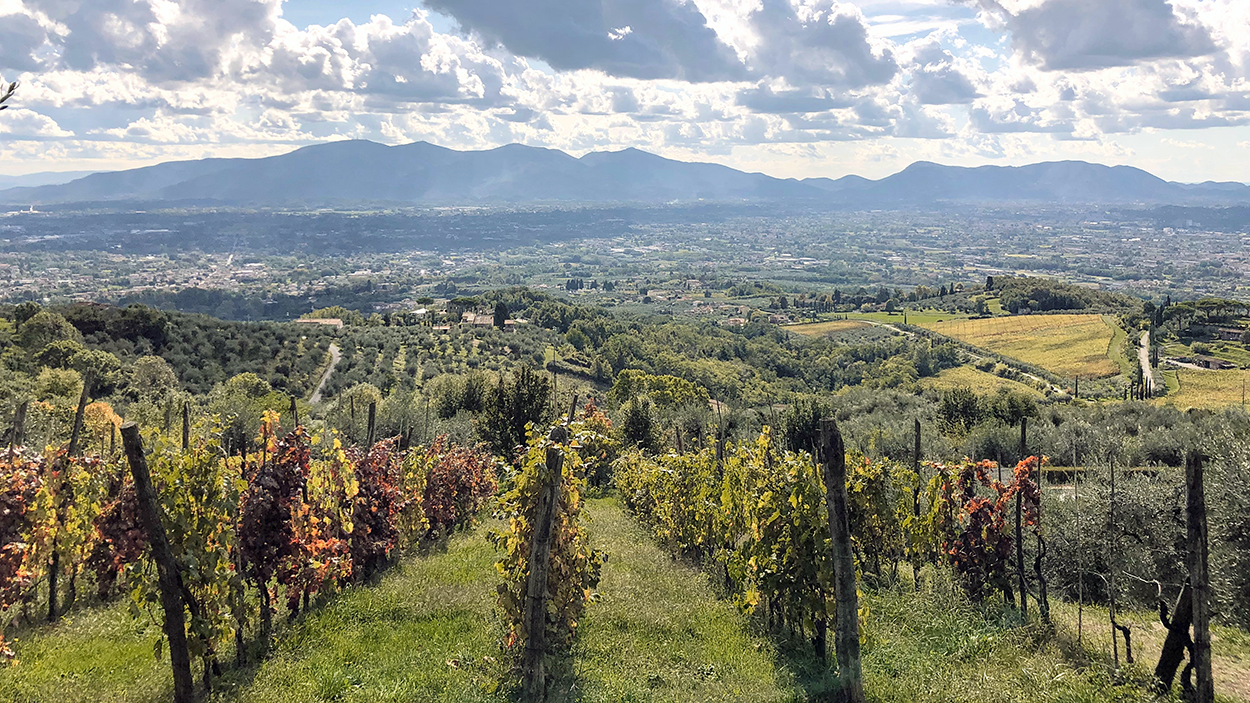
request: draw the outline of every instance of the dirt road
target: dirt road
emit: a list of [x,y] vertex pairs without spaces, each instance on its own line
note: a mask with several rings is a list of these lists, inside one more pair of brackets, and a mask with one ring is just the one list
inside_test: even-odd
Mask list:
[[315,405],[321,402],[323,391],[328,381],[342,357],[340,350],[335,343],[331,343],[328,349],[331,356],[331,362],[321,379],[310,399],[310,403]]

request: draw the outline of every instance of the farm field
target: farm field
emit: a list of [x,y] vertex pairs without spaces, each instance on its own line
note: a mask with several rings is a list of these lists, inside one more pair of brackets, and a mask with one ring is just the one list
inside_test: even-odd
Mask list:
[[1002,377],[966,365],[944,370],[936,376],[919,379],[919,383],[922,387],[942,391],[952,390],[956,388],[974,388],[983,393],[996,393],[1001,389],[1005,389],[1043,397],[1042,393],[1031,385]]
[[[1169,395],[1157,399],[1153,402],[1162,405],[1172,405],[1182,410],[1193,407],[1200,408],[1221,408],[1231,405],[1241,405],[1243,398],[1243,387],[1250,384],[1250,371],[1237,369],[1220,371],[1180,368],[1165,372],[1164,376],[1168,381]],[[1177,388],[1173,389],[1172,378],[1176,378]]]
[[1061,314],[990,318],[928,323],[918,323],[925,328],[987,350],[1004,355],[1066,377],[1105,377],[1119,374],[1120,366],[1109,357],[1109,349],[1115,337],[1114,329],[1102,316],[1094,314]]
[[867,327],[868,323],[855,320],[832,320],[828,321],[787,326],[782,329],[805,336],[823,336],[854,329]]
[[[924,309],[919,311],[909,310],[906,315],[908,324],[924,326],[942,321],[969,319],[966,314],[950,312],[945,310],[931,309]],[[901,324],[904,320],[903,311],[893,313],[881,312],[869,312],[849,313],[845,315],[851,320],[867,320],[875,322],[891,324]]]

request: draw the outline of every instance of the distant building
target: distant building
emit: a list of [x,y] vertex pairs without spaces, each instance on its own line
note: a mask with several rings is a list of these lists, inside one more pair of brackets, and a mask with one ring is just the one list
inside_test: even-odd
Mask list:
[[741,327],[747,325],[747,321],[745,318],[737,317],[724,319],[719,322],[720,326],[725,327]]
[[771,314],[769,317],[769,324],[784,324],[790,322],[790,319],[788,315],[780,314]]
[[341,329],[343,326],[343,321],[338,318],[315,319],[302,318],[295,320],[296,323],[305,324],[313,324],[326,326],[330,326]]
[[1226,360],[1215,357],[1204,355],[1193,355],[1191,358],[1193,364],[1202,367],[1213,370],[1224,370],[1237,368],[1235,364]]
[[1217,330],[1218,338],[1223,341],[1231,341],[1240,342],[1245,331],[1240,329],[1221,328]]

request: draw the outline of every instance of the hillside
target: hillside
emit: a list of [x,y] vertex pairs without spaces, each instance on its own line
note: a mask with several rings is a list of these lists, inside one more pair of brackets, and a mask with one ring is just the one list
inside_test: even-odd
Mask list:
[[421,142],[392,147],[367,141],[341,141],[305,147],[286,154],[258,159],[211,159],[165,163],[133,170],[92,174],[68,183],[0,190],[0,203],[19,206],[64,203],[139,203],[216,204],[244,206],[316,206],[370,203],[429,205],[549,203],[659,203],[703,201],[782,201],[838,208],[899,208],[919,205],[1021,203],[1227,204],[1250,201],[1250,187],[1234,183],[1181,184],[1168,182],[1137,168],[1068,161],[1013,167],[985,166],[970,169],[918,161],[901,172],[876,181],[856,176],[794,180],[744,172],[716,164],[675,161],[635,149],[610,152],[592,152],[577,158],[561,151],[514,144],[485,151],[458,151]]

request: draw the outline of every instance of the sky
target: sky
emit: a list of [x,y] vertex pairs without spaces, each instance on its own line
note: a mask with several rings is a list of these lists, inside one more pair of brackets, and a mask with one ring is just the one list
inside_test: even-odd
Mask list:
[[0,0],[0,78],[21,82],[0,119],[0,175],[73,170],[114,170],[179,159],[266,156],[329,140],[366,139],[393,145],[422,140],[457,149],[481,149],[519,143],[581,153],[635,147],[680,160],[710,161],[781,177],[884,177],[919,159],[968,166],[1073,159],[1138,166],[1173,181],[1250,181],[1250,0],[468,0]]

